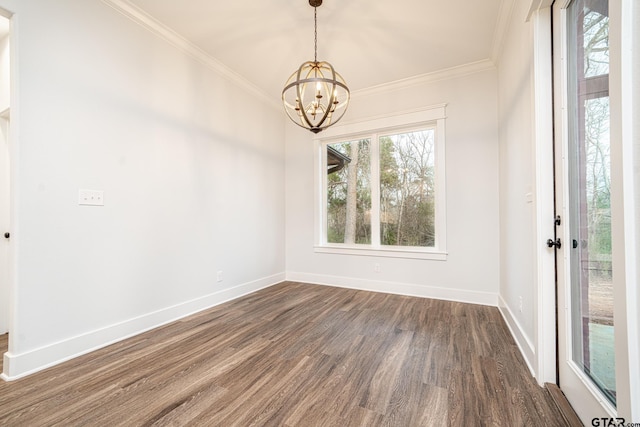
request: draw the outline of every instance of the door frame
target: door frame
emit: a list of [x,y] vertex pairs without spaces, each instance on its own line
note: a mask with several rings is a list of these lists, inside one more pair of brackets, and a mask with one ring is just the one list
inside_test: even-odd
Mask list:
[[[13,155],[11,131],[10,108],[12,103],[14,64],[13,57],[14,53],[12,24],[11,20],[12,14],[5,10],[0,8],[0,16],[8,21],[9,25],[9,51],[4,53],[9,57],[9,100],[7,108],[3,108],[0,114],[0,119],[5,141],[1,142],[7,145],[6,150],[6,160],[9,171],[7,186],[3,191],[7,190],[6,199],[8,205],[0,208],[7,211],[2,213],[7,215],[7,223],[2,225],[7,227],[1,230],[2,234],[11,230],[12,206],[12,169],[13,163],[12,159]],[[12,245],[1,235],[2,244],[7,246],[3,249],[5,260],[4,258],[3,263],[7,270],[3,272],[3,278],[1,284],[3,288],[1,293],[3,301],[0,301],[2,316],[0,320],[0,335],[9,332],[11,328],[11,299],[13,280],[13,265],[12,261],[13,257]],[[5,146],[0,149],[5,150]]]
[[[3,276],[0,280],[0,313],[0,334],[4,334],[9,332],[10,315],[10,301],[9,290],[11,286],[10,279],[11,249],[10,241],[4,237],[4,232],[10,232],[11,220],[11,185],[10,172],[11,168],[10,153],[10,145],[9,130],[10,126],[9,109],[0,112],[0,132],[2,132],[2,136],[0,136],[0,144],[7,145],[0,148],[3,152],[3,163],[2,168],[7,167],[9,175],[3,169],[2,188],[3,198],[1,207],[2,211],[2,215],[6,220],[0,228],[0,243],[3,247],[0,261],[1,265],[0,272]],[[6,201],[7,206],[3,206]]]
[[640,55],[636,49],[640,44],[640,5],[637,0],[616,0],[609,3],[610,24],[614,31],[610,31],[610,76],[615,76],[609,83],[611,123],[611,141],[618,141],[611,146],[612,177],[612,239],[618,243],[613,245],[615,339],[616,343],[616,373],[618,413],[629,422],[640,423],[640,326],[640,176],[635,172],[640,166],[640,80]]
[[[18,178],[18,155],[19,151],[18,140],[18,81],[18,39],[17,35],[18,21],[17,15],[5,9],[0,7],[0,16],[9,20],[9,48],[10,74],[9,89],[10,105],[9,110],[3,113],[11,115],[8,121],[8,142],[9,150],[8,154],[9,172],[9,230],[3,230],[11,232],[11,240],[8,250],[8,301],[5,305],[8,309],[8,329],[9,335],[8,354],[14,346],[12,342],[15,338],[14,330],[15,326],[15,312],[17,293],[17,244],[19,240],[17,234],[18,225],[17,210],[18,194],[17,190]],[[5,355],[0,353],[4,360],[3,371],[7,371],[9,367],[9,361]],[[0,373],[0,378],[5,379],[4,373]]]
[[553,195],[555,191],[553,156],[553,119],[553,79],[552,42],[552,22],[551,7],[553,0],[532,1],[527,20],[531,22],[533,33],[533,120],[534,140],[532,158],[534,162],[535,178],[535,216],[533,241],[535,245],[536,262],[535,269],[537,289],[537,302],[535,336],[536,347],[535,374],[539,385],[557,382],[556,343],[556,303],[555,270],[556,266],[554,250],[547,247],[546,240],[554,236],[555,203]]

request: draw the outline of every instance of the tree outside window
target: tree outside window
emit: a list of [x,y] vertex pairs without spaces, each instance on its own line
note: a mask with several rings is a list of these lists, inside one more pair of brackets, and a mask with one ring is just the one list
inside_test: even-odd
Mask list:
[[[325,192],[326,202],[326,243],[341,244],[433,248],[436,242],[435,218],[436,212],[436,127],[432,126],[406,132],[374,135],[349,141],[326,144],[326,171],[327,175]],[[377,203],[372,203],[372,198],[378,198]]]
[[435,242],[434,215],[435,192],[434,181],[435,176],[434,141],[435,133],[433,129],[380,137],[380,239],[382,245],[434,247]]
[[354,141],[331,144],[328,148],[343,155],[343,162],[340,168],[332,167],[335,161],[336,154],[329,151],[327,165],[328,174],[327,181],[327,242],[331,243],[364,244],[371,244],[371,227],[370,220],[371,198],[370,173],[370,139],[362,139]]

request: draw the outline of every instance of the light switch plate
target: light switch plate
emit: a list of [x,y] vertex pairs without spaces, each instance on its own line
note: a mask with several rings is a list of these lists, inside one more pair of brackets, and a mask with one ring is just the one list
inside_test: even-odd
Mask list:
[[93,190],[79,189],[78,202],[79,205],[98,206],[104,206],[104,192],[101,190]]

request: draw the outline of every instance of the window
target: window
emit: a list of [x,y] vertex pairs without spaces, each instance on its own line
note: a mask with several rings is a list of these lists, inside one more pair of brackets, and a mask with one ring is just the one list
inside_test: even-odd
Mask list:
[[570,232],[572,243],[570,250],[572,311],[572,359],[600,390],[612,404],[616,405],[615,345],[611,211],[611,157],[609,91],[609,0],[573,0],[568,9],[568,82],[569,142],[568,147]]
[[335,126],[317,142],[318,206],[316,219],[317,231],[316,252],[323,252],[446,260],[445,243],[444,150],[444,105],[429,109],[388,118],[363,122],[353,125]]

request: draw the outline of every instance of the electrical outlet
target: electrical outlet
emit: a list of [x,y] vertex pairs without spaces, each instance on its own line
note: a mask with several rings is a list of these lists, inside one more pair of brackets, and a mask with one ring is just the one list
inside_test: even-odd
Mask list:
[[523,310],[523,300],[521,296],[519,298],[519,310],[521,314]]
[[223,280],[223,271],[217,271],[216,278],[217,282],[222,282]]
[[381,272],[381,267],[379,263],[375,263],[374,266],[374,271],[378,273]]
[[101,190],[92,190],[80,189],[78,195],[78,205],[97,206],[104,206],[104,192]]

